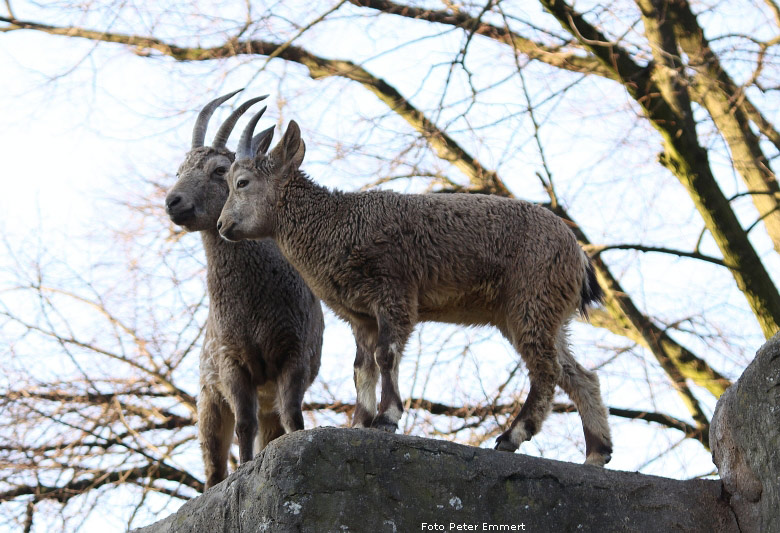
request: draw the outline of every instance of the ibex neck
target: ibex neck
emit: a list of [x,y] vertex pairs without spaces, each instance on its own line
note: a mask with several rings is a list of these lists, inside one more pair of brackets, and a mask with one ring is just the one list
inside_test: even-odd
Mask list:
[[276,221],[276,233],[275,238],[284,239],[300,234],[304,227],[321,226],[329,223],[332,218],[331,214],[337,209],[338,200],[343,194],[339,192],[333,192],[315,183],[302,173],[299,173],[284,186],[278,206]]
[[229,250],[230,246],[236,243],[231,243],[224,240],[219,233],[216,228],[200,231],[201,236],[204,248],[206,254],[207,262],[210,262],[215,259],[215,254],[231,253]]
[[306,274],[317,262],[327,258],[328,239],[333,233],[329,228],[334,222],[334,214],[339,210],[344,193],[331,191],[324,187],[316,184],[300,172],[285,186],[276,210],[276,230],[274,238],[283,254],[301,273],[305,278],[310,277]]
[[254,241],[228,242],[223,239],[215,228],[207,230],[200,231],[202,239],[207,263],[207,279],[209,291],[213,292],[218,286],[222,286],[237,282],[236,278],[249,276],[248,268],[256,261],[257,245]]

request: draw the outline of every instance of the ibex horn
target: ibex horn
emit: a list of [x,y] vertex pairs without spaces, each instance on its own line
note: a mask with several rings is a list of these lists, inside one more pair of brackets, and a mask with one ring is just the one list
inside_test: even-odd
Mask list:
[[260,111],[251,118],[242,133],[236,153],[236,160],[246,159],[250,159],[254,157],[251,148],[252,139],[254,130],[257,123],[267,108],[263,107]]
[[270,127],[257,134],[252,138],[251,147],[251,154],[256,155],[259,149],[264,153],[267,151],[273,137],[275,126]]
[[217,148],[223,148],[237,121],[246,110],[254,104],[262,100],[266,99],[269,95],[265,95],[248,100],[244,103],[234,110],[233,112],[220,127],[216,135],[212,144],[212,147]]
[[201,110],[198,116],[193,130],[192,139],[192,148],[198,148],[204,145],[205,136],[208,123],[215,109],[224,102],[232,97],[244,89],[240,89],[211,101]]

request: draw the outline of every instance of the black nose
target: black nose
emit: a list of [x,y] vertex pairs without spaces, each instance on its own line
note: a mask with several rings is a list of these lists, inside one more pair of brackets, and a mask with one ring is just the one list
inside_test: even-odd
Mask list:
[[167,198],[166,199],[166,206],[167,210],[170,210],[182,201],[182,197],[179,195],[174,195],[174,196]]
[[220,230],[223,224],[222,225],[222,221],[218,221],[217,225],[217,229]]

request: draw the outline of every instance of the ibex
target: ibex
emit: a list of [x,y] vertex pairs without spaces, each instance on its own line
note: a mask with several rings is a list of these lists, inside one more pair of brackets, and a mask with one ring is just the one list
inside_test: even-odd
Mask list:
[[[218,106],[239,91],[211,101],[200,113],[193,131],[192,146],[178,172],[178,181],[165,197],[166,210],[172,221],[189,231],[200,231],[206,256],[209,311],[200,363],[200,394],[197,402],[199,433],[206,474],[206,489],[226,478],[228,456],[234,428],[238,439],[240,463],[253,458],[253,441],[257,440],[256,452],[263,449],[271,440],[287,432],[303,429],[302,402],[304,393],[319,371],[324,323],[320,304],[293,267],[286,261],[272,240],[229,243],[220,238],[216,228],[217,220],[228,194],[226,175],[235,155],[224,146],[237,120],[251,105],[265,97],[252,99],[236,109],[219,129],[211,146],[203,146],[209,118]],[[254,144],[261,152],[269,147],[272,129],[258,135]]]
[[[571,355],[566,328],[573,314],[603,297],[592,266],[567,224],[549,210],[527,202],[478,194],[403,194],[387,191],[345,193],[318,186],[299,170],[305,150],[298,125],[291,121],[283,138],[269,155],[251,150],[252,123],[244,131],[227,180],[230,192],[217,225],[222,236],[231,241],[271,237],[319,298],[352,326],[358,348],[353,373],[358,396],[351,425],[395,431],[403,409],[397,380],[399,363],[410,332],[419,321],[437,321],[468,325],[492,324],[509,340],[526,363],[532,384],[526,401],[509,428],[497,438],[496,449],[512,452],[538,432],[550,409],[556,384],[560,385],[577,406],[583,423],[586,447],[586,463],[602,466],[611,459],[611,437],[597,376],[580,365]],[[376,413],[376,383],[381,375],[381,399]]]

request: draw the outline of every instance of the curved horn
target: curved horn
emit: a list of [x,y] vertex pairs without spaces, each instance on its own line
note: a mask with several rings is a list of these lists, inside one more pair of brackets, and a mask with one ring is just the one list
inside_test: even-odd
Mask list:
[[251,151],[251,143],[254,130],[257,123],[267,108],[263,107],[259,112],[252,117],[242,133],[236,153],[236,160],[246,159],[250,159],[254,157]]
[[217,148],[223,148],[237,121],[246,110],[254,104],[268,97],[268,94],[248,100],[236,109],[231,114],[220,127],[216,135],[212,144],[212,147]]
[[263,154],[267,151],[273,137],[275,126],[270,127],[257,134],[252,138],[251,147],[251,153],[256,156],[259,148]]
[[205,135],[208,123],[215,109],[220,105],[244,89],[240,89],[220,97],[209,102],[200,112],[198,116],[193,130],[192,139],[192,149],[204,146]]

